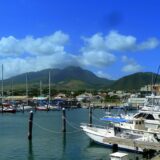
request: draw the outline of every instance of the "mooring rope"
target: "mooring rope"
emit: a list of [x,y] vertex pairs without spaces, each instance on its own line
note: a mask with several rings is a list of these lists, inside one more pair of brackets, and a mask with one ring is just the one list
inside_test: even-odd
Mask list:
[[41,129],[48,132],[56,134],[63,133],[59,131],[54,131],[41,126],[42,125],[37,124],[39,123],[34,122],[32,123]]
[[[69,122],[67,119],[68,118],[63,117],[66,121],[68,125],[69,125],[73,128],[77,130],[81,130],[81,129],[74,126],[73,125],[72,123],[74,122]],[[74,124],[75,124],[76,123],[74,123]]]
[[[32,123],[38,127],[43,130],[51,133],[58,134],[62,133],[62,131],[54,131],[50,129],[44,127],[35,122]],[[81,132],[83,130],[80,128],[78,128],[74,126],[65,118],[66,121],[68,125],[70,125],[73,129],[74,127],[75,131],[71,131],[71,132],[66,131],[65,133],[69,134]]]

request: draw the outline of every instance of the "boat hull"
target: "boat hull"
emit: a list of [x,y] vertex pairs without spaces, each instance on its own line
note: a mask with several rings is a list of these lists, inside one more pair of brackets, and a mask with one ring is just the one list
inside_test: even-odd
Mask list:
[[[95,142],[104,146],[113,147],[114,144],[106,142],[106,141],[103,140],[106,138],[114,138],[114,136],[110,134],[107,134],[106,129],[102,129],[98,130],[100,129],[85,126],[81,126],[83,130],[89,138],[90,138]],[[125,150],[135,151],[138,152],[142,152],[144,151],[140,148],[133,147],[125,145],[122,145],[118,144],[118,148]]]

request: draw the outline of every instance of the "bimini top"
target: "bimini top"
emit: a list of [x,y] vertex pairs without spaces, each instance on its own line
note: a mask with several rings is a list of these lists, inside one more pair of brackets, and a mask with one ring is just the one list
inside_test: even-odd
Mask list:
[[128,122],[128,120],[123,118],[119,118],[109,117],[104,117],[99,120],[101,120],[111,122],[117,123],[124,122]]

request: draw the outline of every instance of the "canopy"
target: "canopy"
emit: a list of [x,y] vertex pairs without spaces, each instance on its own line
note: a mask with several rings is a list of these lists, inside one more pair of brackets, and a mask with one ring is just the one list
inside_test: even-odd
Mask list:
[[100,119],[100,120],[112,122],[117,123],[123,122],[127,122],[129,121],[123,118],[119,118],[109,117],[104,117]]

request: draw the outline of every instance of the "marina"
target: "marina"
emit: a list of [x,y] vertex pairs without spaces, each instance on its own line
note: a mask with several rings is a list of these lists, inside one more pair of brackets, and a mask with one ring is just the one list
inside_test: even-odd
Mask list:
[[[83,122],[88,122],[89,109],[74,109],[72,110],[66,110],[66,132],[62,134],[62,112],[51,112],[53,111],[45,112],[34,112],[33,125],[33,130],[32,141],[28,141],[27,137],[28,131],[28,124],[29,112],[17,112],[16,114],[6,113],[0,115],[0,126],[1,134],[0,132],[1,141],[0,145],[1,151],[1,155],[2,159],[10,160],[8,159],[19,160],[24,159],[28,160],[32,160],[47,159],[45,160],[54,159],[64,159],[68,160],[72,159],[76,156],[77,159],[91,160],[95,159],[110,160],[110,154],[113,153],[113,149],[104,147],[91,141],[81,130],[80,125]],[[104,122],[100,121],[100,117],[104,116],[104,110],[99,109],[95,109],[92,114],[92,120],[94,124],[99,124],[104,125]],[[124,152],[128,154],[131,160],[146,160],[146,158],[143,154],[128,152]],[[112,110],[113,114],[117,112],[117,110]]]
[[160,57],[160,40],[159,23],[160,12],[159,8],[160,4],[159,0],[150,1],[150,0],[133,1],[125,0],[118,1],[114,0],[82,0],[78,1],[72,0],[16,0],[14,1],[6,0],[0,2],[0,20],[1,24],[0,35],[0,160],[160,160],[160,65],[159,61]]

